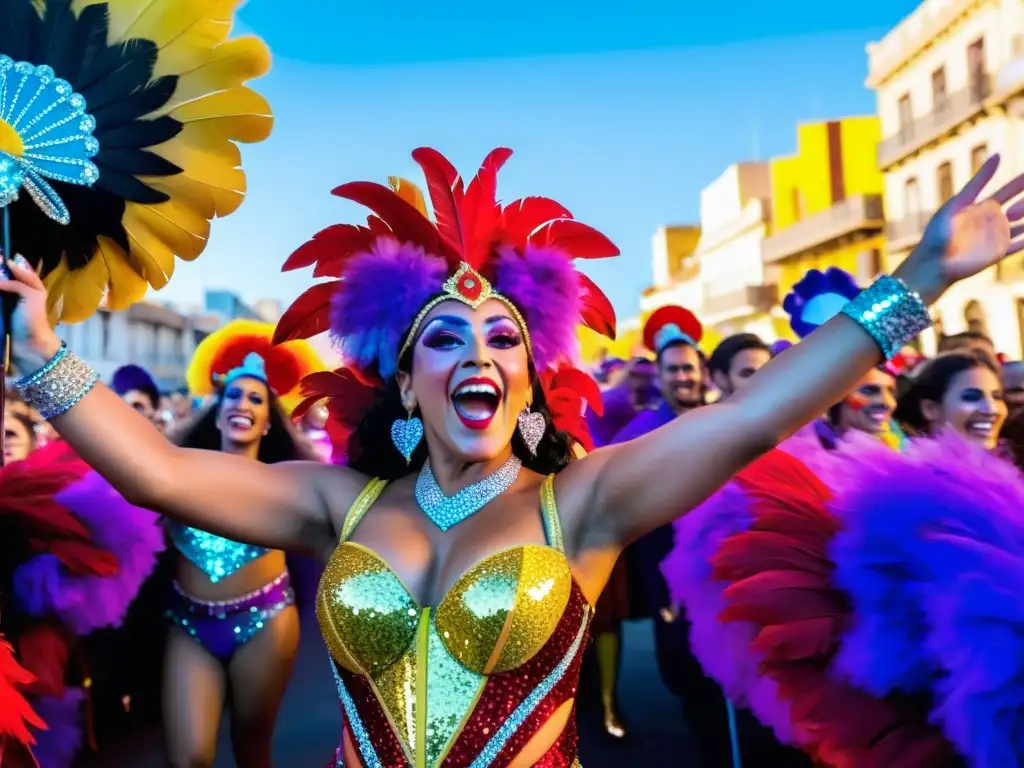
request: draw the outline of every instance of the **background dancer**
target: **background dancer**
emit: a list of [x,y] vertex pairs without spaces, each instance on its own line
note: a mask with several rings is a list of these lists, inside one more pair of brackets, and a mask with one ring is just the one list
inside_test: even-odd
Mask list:
[[[223,710],[229,710],[233,753],[239,768],[262,768],[271,764],[271,748],[278,710],[292,671],[299,640],[299,619],[284,553],[240,543],[173,522],[169,531],[180,556],[167,614],[172,625],[164,661],[164,719],[166,743],[172,766],[212,766]],[[323,364],[305,341],[272,347],[273,327],[265,323],[234,321],[202,340],[186,373],[193,394],[216,397],[191,423],[180,424],[173,438],[182,447],[227,453],[268,464],[316,458],[314,453],[290,425],[285,408],[295,406],[301,377],[321,369]]]
[[1008,412],[1003,386],[998,369],[993,366],[990,357],[983,352],[970,351],[944,353],[922,364],[910,379],[910,386],[900,399],[895,415],[911,434],[922,437],[937,436],[945,430],[951,430],[987,449],[995,449]]

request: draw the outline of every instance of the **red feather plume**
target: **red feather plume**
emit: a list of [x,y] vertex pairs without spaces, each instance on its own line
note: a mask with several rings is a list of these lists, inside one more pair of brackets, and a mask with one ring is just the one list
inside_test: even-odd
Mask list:
[[[457,268],[458,254],[463,254],[465,247],[461,217],[461,206],[463,194],[462,180],[454,166],[440,153],[430,148],[423,147],[413,151],[412,158],[423,170],[439,237],[448,246],[446,255],[449,259],[449,266]],[[454,256],[456,263],[451,263]]]
[[373,182],[363,182],[357,181],[344,184],[333,190],[332,194],[360,204],[373,211],[377,218],[372,217],[368,219],[368,227],[378,235],[392,235],[400,241],[411,242],[421,246],[429,252],[437,252],[442,245],[437,228],[414,207],[389,187]]
[[827,508],[832,493],[798,460],[781,450],[773,450],[738,474],[736,480],[750,500],[754,521],[749,530],[726,539],[711,561],[715,578],[728,583],[721,620],[747,622],[758,631],[753,645],[763,657],[762,670],[779,685],[779,696],[791,703],[791,716],[797,731],[811,738],[804,748],[821,764],[844,768],[927,768],[947,764],[953,753],[938,729],[927,723],[927,707],[895,698],[876,699],[837,678],[829,671],[852,612],[848,598],[833,586],[829,545],[839,526]]
[[528,241],[532,245],[556,247],[564,251],[572,258],[595,259],[618,256],[620,251],[606,236],[590,226],[570,218],[559,218],[548,222],[529,236]]
[[305,377],[301,385],[303,400],[292,413],[292,418],[297,421],[313,406],[322,402],[326,407],[328,414],[326,429],[336,456],[350,456],[350,439],[363,416],[373,403],[377,395],[377,388],[360,377],[350,369],[342,367],[332,371],[315,372]]
[[594,449],[594,442],[584,417],[587,406],[603,409],[603,404],[599,387],[588,374],[564,362],[557,370],[540,373],[540,379],[551,420],[556,429],[567,434],[589,452]]
[[502,209],[500,223],[502,239],[511,243],[527,243],[532,234],[546,223],[558,219],[573,219],[572,214],[558,202],[545,197],[527,197],[510,203]]
[[615,310],[605,294],[590,278],[580,271],[578,275],[583,294],[581,316],[585,326],[611,340],[615,340],[617,323]]
[[46,725],[29,704],[23,694],[36,680],[34,676],[20,665],[14,655],[14,650],[4,637],[0,634],[0,760],[5,739],[10,738],[26,746],[35,745],[35,739],[29,728],[45,729]]
[[292,340],[309,339],[330,329],[330,311],[331,301],[340,281],[334,280],[314,284],[296,299],[281,316],[274,331],[273,344],[277,345]]

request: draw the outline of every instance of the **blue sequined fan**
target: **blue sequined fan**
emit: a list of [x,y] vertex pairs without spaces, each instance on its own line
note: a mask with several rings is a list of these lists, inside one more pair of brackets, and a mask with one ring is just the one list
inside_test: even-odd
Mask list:
[[[70,221],[68,209],[47,179],[80,186],[91,186],[99,177],[98,169],[91,159],[99,150],[99,142],[91,135],[97,123],[86,111],[85,99],[73,90],[68,82],[55,76],[53,69],[47,65],[35,66],[27,62],[15,62],[8,56],[0,54],[0,204],[4,209],[5,222],[9,221],[8,206],[18,199],[22,186],[48,218],[66,226]],[[10,254],[9,237],[5,237],[4,254]]]
[[791,328],[799,338],[804,338],[818,327],[837,315],[846,304],[860,293],[860,289],[850,274],[838,268],[830,267],[824,273],[816,269],[812,269],[798,282],[784,299],[783,308],[789,315]]

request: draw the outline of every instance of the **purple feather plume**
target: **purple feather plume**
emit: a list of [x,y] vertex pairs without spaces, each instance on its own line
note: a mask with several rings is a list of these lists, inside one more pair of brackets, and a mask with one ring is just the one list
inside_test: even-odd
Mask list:
[[402,340],[419,311],[434,296],[438,294],[448,275],[447,265],[442,258],[425,254],[423,248],[389,238],[377,238],[370,251],[355,256],[332,302],[331,324],[333,337],[346,363],[362,369],[377,369],[385,381],[397,372],[397,358]]
[[[331,324],[333,337],[346,363],[362,369],[376,369],[386,381],[396,373],[400,345],[416,316],[427,302],[441,292],[442,285],[449,275],[446,262],[439,257],[427,254],[421,247],[387,238],[377,238],[370,251],[355,256],[332,302]],[[496,260],[494,288],[512,302],[524,316],[532,341],[535,365],[543,370],[564,361],[578,362],[576,330],[582,306],[582,287],[570,259],[559,249],[529,247],[521,254],[512,249],[501,249]]]
[[32,616],[57,616],[71,632],[81,636],[100,628],[119,626],[142,585],[154,568],[157,554],[164,549],[164,534],[157,514],[131,505],[95,472],[90,471],[80,480],[70,485],[57,495],[57,500],[75,514],[89,530],[96,545],[115,556],[119,565],[118,573],[111,577],[83,576],[70,573],[54,555],[41,554],[20,565],[14,573],[14,591],[24,610]]
[[510,248],[500,249],[497,260],[494,288],[511,301],[524,316],[531,338],[535,365],[541,371],[564,361],[578,363],[578,345],[576,329],[581,320],[582,298],[580,281],[574,266],[565,253],[559,249],[528,246],[521,254]]
[[1015,467],[954,434],[913,443],[904,457],[894,452],[881,453],[858,468],[858,481],[836,500],[835,509],[845,526],[832,544],[837,583],[852,596],[857,620],[845,639],[835,671],[877,696],[892,691],[932,693],[936,701],[932,716],[970,765],[1013,768],[1024,764],[1024,605],[1019,595],[1024,594],[1024,480]]
[[32,698],[33,707],[47,725],[47,730],[32,730],[38,742],[31,750],[41,768],[70,768],[82,747],[83,735],[83,708],[86,697],[85,691],[79,688],[66,687],[62,698],[44,696]]
[[735,483],[729,483],[698,507],[675,522],[675,548],[662,563],[661,568],[674,603],[683,605],[691,625],[690,635],[691,649],[706,673],[720,684],[728,699],[738,706],[749,707],[759,720],[772,728],[779,739],[786,743],[802,742],[791,722],[789,703],[780,699],[776,682],[759,673],[760,656],[752,645],[757,631],[746,622],[722,622],[718,617],[725,608],[724,583],[712,580],[710,561],[725,539],[748,529],[752,521],[749,502],[743,490]]

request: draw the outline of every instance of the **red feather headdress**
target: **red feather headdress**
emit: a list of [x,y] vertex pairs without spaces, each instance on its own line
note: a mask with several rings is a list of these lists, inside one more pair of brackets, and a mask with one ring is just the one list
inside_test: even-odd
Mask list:
[[336,278],[309,288],[284,314],[276,329],[275,343],[307,338],[332,330],[348,369],[366,382],[390,379],[428,311],[442,301],[457,300],[475,308],[490,298],[503,302],[520,323],[536,368],[541,372],[575,356],[575,329],[579,322],[613,339],[616,316],[606,296],[585,276],[573,268],[572,259],[614,257],[619,251],[603,234],[575,220],[561,204],[547,198],[527,197],[502,206],[497,199],[497,173],[512,154],[507,148],[491,151],[468,186],[448,160],[435,150],[420,147],[411,155],[423,170],[435,218],[430,220],[422,193],[412,184],[397,178],[390,179],[390,187],[370,182],[350,182],[335,189],[333,194],[364,205],[373,212],[364,225],[339,224],[324,229],[293,253],[284,266],[285,271],[313,266],[313,276]]
[[703,326],[691,311],[679,306],[670,305],[659,308],[650,315],[643,328],[643,340],[645,347],[657,355],[667,346],[675,342],[683,342],[695,347],[703,338]]

